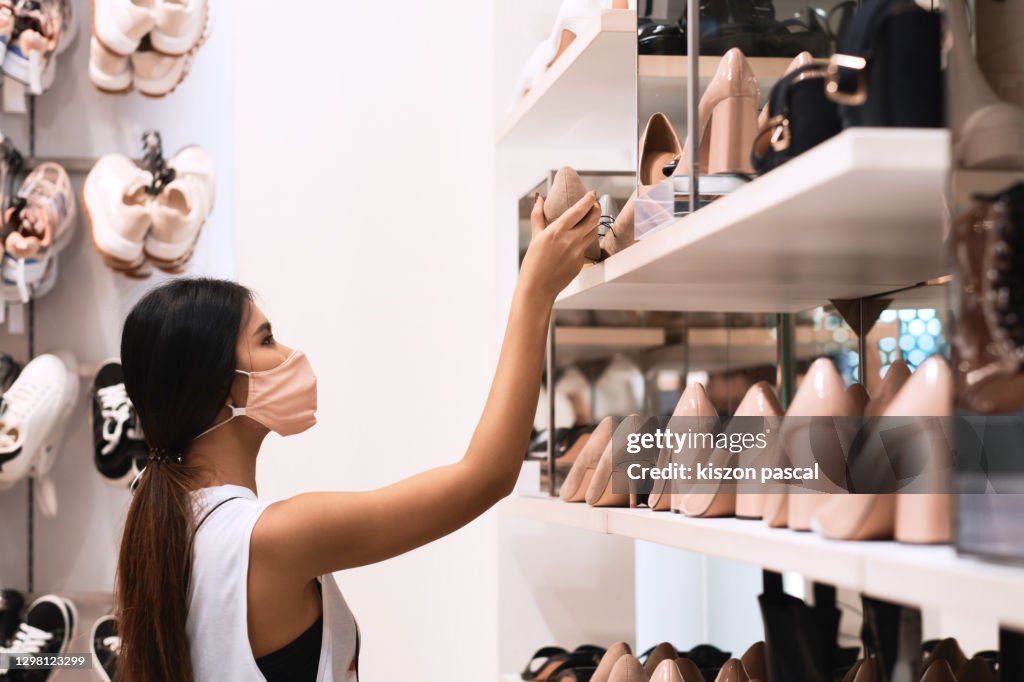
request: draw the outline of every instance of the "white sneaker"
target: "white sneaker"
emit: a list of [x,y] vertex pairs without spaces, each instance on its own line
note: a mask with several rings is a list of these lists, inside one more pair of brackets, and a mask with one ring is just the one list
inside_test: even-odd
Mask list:
[[156,24],[155,0],[94,0],[94,35],[109,51],[125,56],[132,54],[138,47],[142,38],[153,30]]
[[147,256],[158,267],[165,270],[176,270],[186,263],[191,256],[201,230],[212,210],[215,196],[215,165],[213,159],[200,147],[190,146],[181,150],[167,165],[176,172],[175,179],[165,187],[152,203],[152,227],[145,241],[144,249]]
[[100,90],[104,92],[118,94],[131,90],[133,77],[129,58],[110,51],[94,36],[91,41],[90,48],[89,73],[91,82]]
[[183,55],[189,53],[203,41],[208,28],[209,16],[208,0],[157,0],[155,11],[156,25],[149,36],[155,50],[167,55]]
[[26,365],[16,381],[4,395],[3,404],[0,408],[0,490],[7,490],[29,475],[42,479],[48,474],[59,451],[66,424],[77,399],[79,384],[76,361],[69,353],[39,355]]
[[139,168],[133,161],[122,155],[111,154],[101,158],[87,176],[82,189],[82,202],[92,236],[93,244],[108,266],[116,270],[131,271],[140,267],[145,261],[143,242],[151,225],[150,206],[152,198],[146,191],[152,183],[152,174]]

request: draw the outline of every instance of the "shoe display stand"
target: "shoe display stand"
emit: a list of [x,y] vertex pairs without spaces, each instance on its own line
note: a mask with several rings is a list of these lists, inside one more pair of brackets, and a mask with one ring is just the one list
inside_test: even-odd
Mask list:
[[[622,346],[593,347],[581,356],[579,328],[552,324],[545,375],[552,382],[564,367],[627,351],[643,370],[673,353],[685,355],[685,366],[705,370],[776,363],[780,398],[787,405],[795,388],[796,358],[805,358],[830,340],[792,323],[796,316],[821,307],[843,314],[850,339],[847,348],[865,359],[869,334],[883,309],[949,309],[952,269],[945,239],[951,210],[976,192],[1006,187],[1016,173],[952,173],[949,130],[860,128],[846,131],[694,213],[670,221],[625,250],[585,269],[556,299],[557,315],[599,311],[658,311],[771,314],[775,328],[731,331],[693,330],[675,347],[631,347],[630,330],[593,329],[589,334],[611,340],[620,330]],[[502,549],[501,606],[502,628],[518,657],[501,653],[505,671],[539,646],[619,639],[646,645],[643,603],[678,593],[649,583],[650,559],[679,549],[680,564],[700,566],[676,616],[699,638],[712,630],[713,599],[731,600],[728,591],[710,591],[708,582],[723,565],[743,565],[763,572],[767,586],[777,573],[799,574],[804,584],[838,588],[848,601],[864,595],[921,611],[932,632],[960,629],[995,646],[991,635],[1000,630],[1007,641],[1024,629],[1024,568],[958,556],[952,546],[917,546],[887,542],[837,542],[815,534],[769,528],[759,521],[696,518],[641,509],[601,509],[554,498],[557,477],[547,495],[514,497],[501,504]],[[652,112],[675,106],[672,118],[698,137],[694,112],[700,89],[717,66],[720,57],[636,57],[635,44],[611,38],[607,12],[600,31],[579,36],[530,94],[498,125],[499,203],[530,202],[529,180],[563,165],[602,168],[593,158],[611,158],[638,137],[638,125]],[[752,59],[764,96],[790,60]],[[555,423],[554,391],[547,389],[546,423]],[[548,452],[549,481],[554,477],[554,445]],[[859,380],[867,379],[866,361],[859,363]],[[595,76],[601,60],[616,61]],[[735,591],[762,589],[749,581]],[[688,53],[700,55],[694,35]],[[695,153],[679,162],[695,167]],[[573,570],[573,580],[554,577]],[[594,112],[595,100],[609,105]],[[683,579],[678,570],[664,579]]]
[[[121,531],[130,496],[127,490],[110,486],[96,470],[89,417],[92,374],[102,361],[119,354],[121,326],[129,310],[146,291],[171,277],[159,271],[146,278],[129,278],[108,268],[93,248],[87,224],[80,210],[73,237],[60,256],[60,271],[54,290],[25,307],[25,331],[16,334],[0,326],[0,349],[23,365],[34,355],[66,349],[77,358],[82,378],[78,400],[70,418],[61,450],[51,473],[59,504],[56,517],[46,518],[35,507],[28,479],[0,494],[0,586],[18,590],[30,598],[53,592],[72,600],[80,613],[71,652],[89,651],[89,631],[95,619],[109,612]],[[115,96],[97,92],[88,79],[90,2],[74,0],[84,29],[61,60],[53,87],[31,101],[28,115],[0,115],[0,132],[24,153],[26,169],[41,161],[56,161],[69,172],[78,197],[82,182],[98,158],[113,152],[139,157],[141,136],[144,130],[159,129],[168,152],[188,144],[199,144],[216,158],[222,190],[185,274],[235,277],[233,207],[235,113],[224,104],[224,84],[232,80],[231,5],[220,3],[210,5],[216,30],[196,57],[189,78],[170,96],[156,101],[136,94]],[[97,679],[91,670],[61,672],[59,679],[75,682]]]

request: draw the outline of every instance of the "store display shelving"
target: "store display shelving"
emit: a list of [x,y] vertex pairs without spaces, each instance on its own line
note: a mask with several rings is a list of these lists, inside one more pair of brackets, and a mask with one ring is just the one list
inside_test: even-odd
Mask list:
[[557,360],[560,366],[606,357],[618,352],[639,351],[664,346],[666,342],[666,332],[663,328],[625,327],[592,327],[558,326],[555,331],[559,346]]
[[734,519],[695,519],[671,513],[656,513],[646,509],[602,509],[580,504],[569,504],[553,498],[520,497],[507,499],[502,506],[504,513],[525,519],[650,542],[758,566],[773,572],[799,571],[806,578],[857,591],[894,602],[925,607],[956,607],[970,611],[975,609],[1007,627],[1024,628],[1024,569],[957,556],[950,546],[915,546],[889,542],[847,542],[827,540],[815,534],[770,528],[760,522]]
[[636,12],[631,10],[604,10],[577,33],[577,37],[567,49],[548,69],[531,90],[514,107],[498,127],[498,144],[510,146],[559,146],[573,148],[593,146],[602,141],[635,137],[635,99],[620,94],[635,90],[636,74]]
[[858,299],[912,286],[947,274],[948,266],[943,237],[944,196],[949,172],[949,136],[946,130],[852,128],[692,215],[678,218],[624,251],[582,272],[558,297],[558,309],[672,310],[746,312],[799,312],[839,299]]

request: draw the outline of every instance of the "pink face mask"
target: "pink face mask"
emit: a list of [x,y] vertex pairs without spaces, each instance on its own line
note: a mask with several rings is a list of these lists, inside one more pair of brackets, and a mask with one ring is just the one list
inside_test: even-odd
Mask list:
[[197,439],[237,417],[245,416],[283,436],[295,435],[304,431],[316,424],[317,394],[317,382],[315,374],[304,352],[295,350],[283,363],[269,370],[250,372],[234,370],[249,377],[246,405],[242,407],[227,405],[231,410],[231,416],[224,421],[211,427],[199,435]]

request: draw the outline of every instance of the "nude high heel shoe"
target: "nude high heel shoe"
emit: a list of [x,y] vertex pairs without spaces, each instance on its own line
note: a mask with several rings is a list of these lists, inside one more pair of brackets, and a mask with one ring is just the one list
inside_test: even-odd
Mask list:
[[586,501],[589,505],[597,507],[627,507],[631,498],[629,492],[618,492],[614,490],[626,491],[629,487],[624,472],[614,472],[615,459],[623,457],[627,435],[639,431],[641,425],[639,415],[630,415],[624,419],[615,430],[615,434],[607,444],[595,469],[586,494]]
[[920,682],[958,682],[957,678],[953,672],[948,662],[940,660],[928,665]]
[[[927,432],[920,437],[931,439],[929,446],[936,459],[930,467],[926,466],[913,483],[903,488],[904,492],[895,496],[895,539],[901,542],[915,544],[951,543],[953,522],[953,495],[948,492],[915,492],[915,490],[949,490],[951,486],[949,467],[952,461],[949,452],[951,434]],[[945,360],[938,356],[933,356],[925,361],[907,383],[886,412],[886,416],[953,417],[953,375]]]
[[[691,431],[695,434],[716,433],[719,426],[719,415],[708,397],[703,385],[695,382],[685,389],[673,417],[669,422],[669,428],[676,433]],[[707,462],[714,449],[702,443],[694,447],[684,446],[679,453],[671,455],[671,460],[685,466],[693,466],[697,462]],[[670,508],[672,512],[685,513],[686,501],[690,493],[670,492]]]
[[[846,392],[844,382],[832,362],[826,358],[820,358],[811,365],[787,412],[787,416],[804,417],[848,417],[857,416],[855,407]],[[787,495],[786,508],[787,524],[789,528],[802,531],[810,530],[813,516],[829,498],[827,493],[813,492],[800,492]],[[815,453],[810,452],[809,433],[802,425],[790,428],[785,425],[780,436],[792,465],[796,467],[813,466]],[[818,486],[829,485],[829,478],[834,482],[832,486],[838,490],[842,473],[829,470],[829,465],[845,464],[845,460],[841,462],[822,461],[822,480],[817,481]],[[765,518],[770,525],[778,521],[779,508],[772,508],[775,518]]]
[[[940,664],[945,664],[954,680],[957,679],[958,673],[967,665],[968,659],[957,641],[952,638],[946,638],[939,642],[926,658],[924,662],[925,671],[930,671],[934,667],[938,666],[940,674],[945,675],[945,670]],[[939,677],[935,679],[943,679]]]
[[855,411],[859,414],[864,414],[866,408],[871,399],[869,395],[862,383],[853,383],[847,390],[848,397],[852,404]]
[[950,72],[949,86],[956,96],[948,98],[950,113],[951,127],[954,132],[954,157],[959,168],[993,170],[1024,170],[1024,110],[1000,100],[987,82],[974,57],[969,36],[965,0],[947,0],[945,4],[948,27],[947,44],[949,48],[947,54]]
[[[668,426],[672,427],[672,419],[687,420],[683,424],[690,422],[693,418],[714,416],[717,420],[717,413],[707,396],[703,386],[698,383],[692,383],[685,388],[671,416]],[[673,482],[663,479],[654,481],[652,490],[648,497],[648,506],[654,511],[670,511],[672,507],[672,496]],[[673,462],[683,462],[686,452],[675,453],[670,449],[666,448],[661,451],[657,464],[657,468],[664,468]]]
[[666,661],[673,662],[679,657],[677,650],[671,643],[663,642],[654,647],[648,657],[644,665],[644,670],[647,675],[653,676],[658,668]]
[[607,649],[590,680],[592,682],[609,682],[613,670],[619,659],[627,656],[632,657],[632,651],[628,644],[624,642],[617,642]]
[[560,488],[559,494],[562,500],[568,502],[584,502],[586,498],[586,493],[602,454],[611,441],[614,428],[614,419],[609,416],[602,420],[591,434],[585,446],[575,460],[565,480]]
[[647,188],[657,184],[672,176],[679,162],[682,151],[680,141],[671,123],[663,113],[652,114],[646,125],[639,143],[638,158],[638,188],[632,194],[602,243],[602,247],[609,256],[623,250],[635,242],[635,205],[638,195]]
[[864,411],[865,416],[871,417],[878,416],[884,413],[893,399],[911,376],[911,372],[908,366],[901,358],[892,363]]
[[[783,77],[796,70],[813,62],[813,57],[810,52],[804,51],[797,55],[790,63],[785,70]],[[766,102],[758,117],[758,130],[762,130],[767,125],[769,118],[769,106]],[[803,80],[799,76],[797,80]]]
[[[698,112],[698,169],[701,174],[734,173],[738,172],[753,173],[750,154],[758,127],[758,113],[757,108],[760,92],[755,75],[739,48],[732,48],[723,56],[716,72],[700,100]],[[693,142],[688,137],[682,151],[679,167],[685,169],[689,155],[689,147]],[[676,175],[684,175],[689,170],[677,171]]]
[[741,662],[745,671],[752,682],[767,682],[767,672],[765,643],[762,641],[751,645],[741,658]]
[[739,659],[731,659],[722,666],[714,682],[752,682],[743,665]]
[[[618,659],[614,666],[608,679],[608,682],[649,682],[648,677],[643,668],[637,659],[631,655],[624,655]],[[591,680],[596,679],[593,676]]]
[[[664,660],[650,673],[649,678],[650,682],[691,682],[682,676],[683,675],[680,669],[677,665],[677,660]],[[701,682],[703,678],[697,678],[697,682]]]
[[679,674],[682,682],[704,682],[704,678],[698,666],[691,660],[687,658],[679,657],[674,662]]
[[[773,432],[777,430],[779,419],[784,412],[772,386],[766,382],[759,382],[750,388],[737,408],[735,416],[740,417],[759,417],[765,420],[765,428],[771,428]],[[734,513],[737,518],[752,519],[761,519],[767,498],[766,494],[759,492],[744,492],[744,484],[740,483],[737,487]]]
[[[571,167],[563,167],[555,174],[550,192],[544,203],[544,212],[546,221],[549,225],[584,197],[589,191],[583,183],[576,172]],[[601,259],[600,244],[596,235],[594,240],[588,247],[584,255],[586,259],[595,263]],[[601,211],[599,204],[595,201],[594,206],[580,224],[597,226],[600,221]]]

